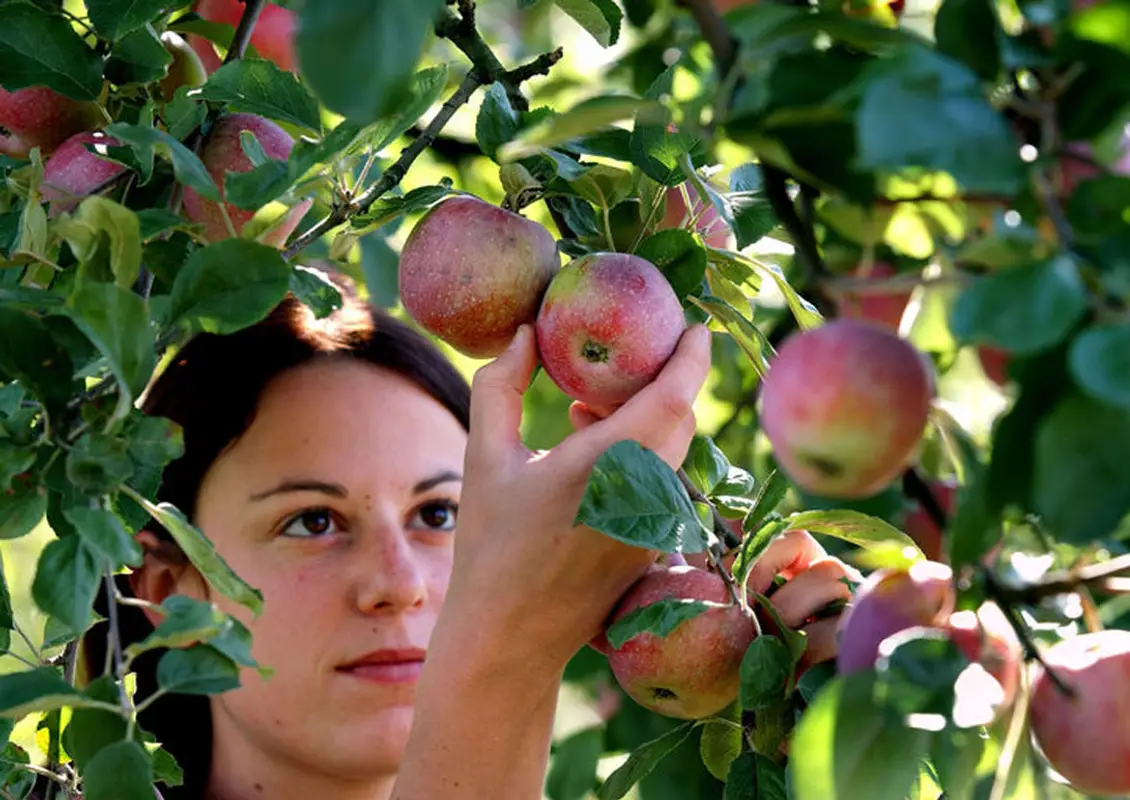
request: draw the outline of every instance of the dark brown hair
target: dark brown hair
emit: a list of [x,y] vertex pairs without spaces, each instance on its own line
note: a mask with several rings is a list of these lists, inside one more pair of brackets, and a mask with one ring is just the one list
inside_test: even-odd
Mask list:
[[[147,414],[170,419],[182,428],[184,454],[165,468],[157,500],[172,503],[193,520],[200,484],[214,460],[249,428],[265,387],[274,377],[313,360],[327,358],[353,358],[388,369],[413,382],[447,408],[465,428],[469,427],[470,389],[465,379],[432,343],[412,327],[361,301],[345,288],[343,308],[321,320],[291,295],[261,322],[230,335],[201,334],[194,337],[176,355],[148,392],[141,409]],[[201,800],[205,794],[211,765],[212,725],[209,696],[169,694],[152,704],[138,719],[142,729],[154,735],[177,760],[185,775],[181,787],[161,787],[165,800]],[[119,623],[123,647],[142,639],[152,631],[152,625],[137,607],[119,607]],[[146,697],[157,689],[156,666],[165,649],[146,652],[134,662],[138,697]],[[97,625],[84,639],[85,665],[90,676],[101,674],[106,656],[106,629]],[[145,527],[170,544],[170,535],[154,522]],[[95,608],[104,617],[108,611],[105,592],[101,593]],[[130,595],[128,576],[118,576],[119,590]]]

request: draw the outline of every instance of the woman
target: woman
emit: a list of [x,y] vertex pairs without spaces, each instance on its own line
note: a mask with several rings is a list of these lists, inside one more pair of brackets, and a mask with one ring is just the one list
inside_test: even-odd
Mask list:
[[[265,609],[258,619],[213,591],[157,525],[137,534],[146,554],[144,566],[119,580],[120,591],[157,604],[173,593],[210,600],[248,625],[257,662],[274,670],[269,680],[245,669],[240,688],[215,696],[165,695],[142,714],[140,724],[173,752],[185,771],[184,787],[164,789],[164,797],[218,800],[317,798],[352,800],[540,797],[561,673],[571,657],[595,635],[615,602],[657,556],[572,524],[593,462],[613,442],[633,438],[678,467],[694,432],[693,402],[709,369],[709,333],[700,325],[688,330],[659,378],[605,420],[576,403],[569,414],[577,431],[549,453],[530,454],[520,440],[522,397],[537,359],[532,330],[522,328],[505,354],[477,372],[472,391],[436,348],[406,325],[353,301],[323,321],[290,298],[260,324],[228,336],[200,335],[183,348],[145,398],[145,411],[181,424],[186,452],[166,469],[159,499],[175,503],[203,530],[229,565],[264,595]],[[756,567],[752,588],[764,590],[778,572],[792,579],[773,599],[788,623],[797,625],[831,600],[847,596],[844,564],[828,557],[807,534],[792,534],[775,543]],[[127,606],[121,620],[125,643],[140,640],[162,617]],[[836,648],[826,619],[809,628],[813,661],[831,657]],[[88,664],[97,673],[105,657],[105,628],[97,627],[83,642]],[[136,661],[139,695],[152,693],[159,650]]]

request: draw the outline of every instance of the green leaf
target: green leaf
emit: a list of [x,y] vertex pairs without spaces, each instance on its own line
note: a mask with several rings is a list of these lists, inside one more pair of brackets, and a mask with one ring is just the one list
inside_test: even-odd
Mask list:
[[0,716],[9,718],[20,719],[30,713],[50,711],[68,706],[77,706],[82,704],[82,695],[71,684],[64,680],[56,669],[47,666],[34,669],[19,671],[0,676]]
[[730,468],[730,464],[725,455],[709,437],[698,434],[693,437],[683,464],[686,474],[703,494],[709,496],[723,479],[727,478]]
[[140,219],[133,211],[107,198],[92,195],[82,201],[73,215],[62,217],[55,223],[56,228],[69,244],[76,258],[81,262],[87,262],[100,256],[104,250],[117,286],[128,290],[136,281],[140,271],[142,251],[141,242]]
[[[499,161],[515,161],[536,154],[581,136],[602,130],[616,122],[626,119],[635,115],[642,119],[650,120],[660,118],[662,109],[657,103],[650,99],[642,100],[636,97],[609,94],[596,96],[583,101],[567,111],[555,114],[525,128],[512,140],[498,149],[496,156]],[[573,161],[562,155],[563,161]]]
[[765,236],[777,225],[777,219],[768,201],[760,191],[733,191],[722,196],[735,237],[737,248],[742,249],[761,240]]
[[[689,156],[694,167],[700,167],[705,161],[706,155],[703,141],[696,135],[682,131],[672,133],[666,126],[671,120],[669,112],[656,113],[653,107],[644,107],[635,117],[629,145],[633,164],[640,168],[648,177],[666,186],[676,186],[685,180],[681,160],[684,156]],[[661,99],[672,95],[677,64],[673,64],[657,77],[645,94],[646,100],[658,103]]]
[[601,209],[611,209],[628,196],[632,186],[632,174],[628,170],[605,164],[599,164],[588,167],[576,177],[568,179],[569,186],[579,195]]
[[987,0],[945,0],[937,12],[934,30],[938,50],[945,55],[965,63],[983,80],[991,81],[996,78],[1001,66],[1000,60],[1001,54],[1000,39],[1003,35],[993,4]]
[[1061,340],[1087,311],[1088,297],[1076,263],[1070,257],[1062,256],[1046,262],[1004,269],[979,279],[959,296],[954,305],[950,321],[952,332],[958,339],[972,343],[986,343],[1020,354],[1037,352],[1049,348]]
[[690,734],[694,727],[694,723],[685,723],[644,744],[636,749],[623,764],[614,771],[601,786],[597,792],[598,800],[618,800],[626,795],[640,781],[653,771],[656,765],[682,744]]
[[866,549],[870,549],[894,541],[906,548],[911,548],[918,553],[922,553],[912,538],[880,518],[849,509],[819,510],[795,513],[786,518],[790,528],[820,534],[833,536]]
[[1071,345],[1068,357],[1069,370],[1076,384],[1095,399],[1130,411],[1130,325],[1111,323],[1092,326],[1075,338]]
[[512,140],[521,128],[518,116],[511,106],[505,90],[501,83],[495,82],[487,90],[477,117],[475,130],[476,140],[483,152],[490,158],[495,159],[498,148]]
[[204,197],[218,202],[220,198],[218,188],[198,156],[169,134],[158,128],[146,125],[134,125],[123,122],[115,122],[106,127],[106,132],[132,148],[142,174],[142,184],[147,183],[152,173],[154,154],[159,154],[170,161],[177,181],[191,187]]
[[[740,755],[744,739],[738,713],[734,713],[727,719],[709,719],[704,723],[700,740],[700,755],[704,765],[711,774],[720,781],[725,781],[733,761]],[[736,711],[739,710],[735,704],[730,707]]]
[[595,787],[598,763],[604,748],[604,735],[600,727],[581,730],[556,743],[546,780],[545,792],[549,800],[583,800]]
[[769,369],[769,360],[774,352],[772,346],[760,331],[743,315],[723,300],[709,295],[701,297],[689,297],[689,302],[711,315],[725,328],[746,355],[760,377]]
[[947,729],[936,734],[931,754],[931,762],[937,771],[941,788],[952,798],[973,796],[977,767],[987,743],[978,729]]
[[65,510],[64,515],[75,527],[83,541],[96,553],[108,561],[116,570],[125,565],[140,567],[143,562],[143,554],[140,546],[115,514],[104,509],[78,506]]
[[665,275],[681,302],[686,303],[684,299],[687,295],[699,293],[702,287],[707,263],[706,250],[699,237],[687,230],[670,229],[656,232],[643,240],[635,254],[655,265]]
[[1130,463],[1125,456],[1130,449],[1130,413],[1075,393],[1060,402],[1041,422],[1035,433],[1034,478],[1032,496],[1036,509],[1043,516],[1043,523],[1060,542],[1082,544],[1110,535],[1130,509]]
[[282,70],[271,60],[246,58],[236,60],[222,66],[209,76],[207,81],[200,90],[200,96],[207,101],[227,104],[231,110],[253,114],[307,128],[315,132],[321,129],[321,120],[317,102],[292,72]]
[[150,753],[153,760],[154,781],[173,787],[180,786],[184,783],[183,770],[169,751],[163,747]]
[[192,563],[210,583],[223,595],[248,608],[257,616],[262,610],[262,593],[248,584],[234,572],[216,551],[213,545],[200,530],[191,524],[180,510],[168,503],[153,504],[144,497],[131,495],[133,499],[145,508],[153,518],[169,532]]
[[[383,118],[366,130],[361,138],[363,143],[374,152],[379,152],[397,139],[413,126],[438,100],[446,84],[448,69],[446,63],[421,70],[413,75],[408,88],[408,97],[402,102],[397,104],[397,110],[389,116]],[[356,143],[347,150],[352,151],[358,147]]]
[[[768,616],[779,633],[779,639],[783,644],[790,662],[790,667],[797,664],[807,649],[808,643],[806,634],[789,628],[784,622],[776,608],[765,595],[757,592],[749,592],[749,599],[761,605],[764,614]],[[786,672],[786,682],[785,695],[789,696],[793,692],[795,676],[791,668]],[[781,710],[781,705],[769,703],[761,708],[765,709]]]
[[17,345],[0,348],[0,374],[19,381],[43,402],[50,414],[58,411],[71,397],[73,366],[67,351],[56,341],[47,327],[37,316],[11,308],[0,306],[0,341]]
[[189,95],[189,91],[194,91],[193,87],[183,86],[178,88],[174,94],[173,100],[166,105],[164,111],[164,117],[167,129],[170,135],[179,140],[183,140],[195,129],[203,123],[207,112],[205,105],[201,102],[196,94]]
[[126,648],[125,655],[131,659],[148,650],[159,648],[177,648],[210,638],[220,633],[225,627],[225,615],[218,610],[214,604],[193,599],[183,595],[171,595],[160,604],[165,616],[154,630],[142,641],[133,643]]
[[66,476],[75,490],[93,495],[112,492],[119,484],[129,479],[133,473],[134,468],[125,442],[96,431],[87,431],[75,443],[65,458]]
[[619,649],[628,641],[638,635],[648,633],[661,638],[668,636],[682,623],[713,609],[727,608],[728,604],[682,598],[668,597],[653,603],[634,609],[609,627],[606,635],[613,648]]
[[102,64],[100,58],[62,16],[50,13],[29,2],[18,1],[0,5],[0,83],[8,92],[35,85],[43,85],[75,100],[90,101],[96,99],[102,87]]
[[120,741],[102,749],[89,763],[83,775],[83,800],[153,800],[153,772],[151,758],[143,746],[135,741]]
[[46,512],[47,499],[46,494],[35,482],[17,482],[12,489],[0,491],[0,540],[16,539],[28,534],[40,523]]
[[752,506],[743,519],[742,528],[747,532],[755,530],[760,527],[770,514],[774,512],[787,493],[790,485],[786,477],[778,470],[774,470],[763,482],[759,488]]
[[741,586],[745,586],[750,571],[757,560],[764,552],[776,537],[789,529],[789,522],[779,519],[770,519],[755,530],[751,530],[745,539],[732,567],[732,574]]
[[801,330],[808,330],[822,325],[824,321],[822,316],[814,305],[799,295],[795,288],[791,285],[778,265],[754,260],[749,260],[752,265],[772,278],[783,295]]
[[169,317],[177,323],[210,333],[228,334],[249,326],[261,320],[283,300],[290,286],[291,269],[276,248],[239,238],[228,238],[194,251],[177,275],[172,288]]
[[147,304],[138,294],[114,284],[100,283],[86,283],[76,290],[69,302],[72,320],[104,356],[119,385],[118,401],[114,419],[123,419],[131,410],[133,401],[144,389],[156,366],[155,330],[150,323]]
[[224,177],[224,190],[227,201],[239,208],[247,210],[257,210],[286,193],[294,185],[295,177],[291,174],[288,162],[271,159],[245,172],[226,171]]
[[576,519],[576,524],[583,524],[625,543],[666,552],[701,552],[706,545],[705,531],[690,499],[675,473],[658,455],[630,439],[611,445],[597,460],[590,474]]
[[363,214],[358,215],[350,221],[355,228],[381,227],[406,214],[424,210],[446,196],[453,193],[452,189],[446,184],[417,187],[402,196],[384,197],[378,200]]
[[99,35],[106,40],[115,41],[132,31],[142,28],[169,10],[183,4],[177,0],[131,0],[124,2],[120,0],[85,0],[86,13]]
[[166,75],[173,58],[152,29],[142,28],[126,35],[113,46],[105,70],[106,78],[119,86],[134,84],[147,84],[161,79]]
[[44,626],[44,632],[41,650],[46,651],[57,647],[61,647],[84,633],[92,627],[106,619],[92,609],[86,625],[76,631],[57,618],[49,616]]
[[884,641],[876,667],[875,701],[903,715],[932,714],[941,716],[950,723],[955,702],[955,682],[970,662],[945,631],[935,628],[914,628],[896,633]]
[[142,242],[149,242],[161,234],[171,230],[187,227],[186,220],[181,216],[169,213],[167,210],[158,208],[141,209],[135,213],[139,223],[139,234]]
[[368,124],[393,111],[407,97],[416,65],[421,56],[425,41],[444,7],[442,0],[419,0],[415,2],[358,3],[353,0],[321,0],[315,3],[304,3],[297,13],[295,47],[304,78],[327,108],[353,121]]
[[605,48],[615,44],[619,38],[623,13],[613,0],[555,0],[556,5],[579,24],[598,42]]
[[753,641],[743,657],[740,670],[741,680],[740,704],[743,708],[755,710],[775,705],[783,700],[792,669],[792,661],[789,651],[781,640],[772,635],[761,635]]
[[240,686],[239,667],[233,660],[209,645],[197,644],[185,649],[170,649],[162,656],[157,665],[157,680],[160,687],[169,692],[188,694],[217,694],[235,689]]
[[787,769],[792,795],[797,800],[904,800],[918,773],[918,764],[930,744],[928,732],[903,726],[876,705],[873,699],[874,672],[868,671],[835,678],[829,682],[806,710],[792,735]]
[[341,307],[343,302],[340,292],[324,273],[318,270],[300,265],[296,265],[293,270],[290,283],[290,291],[314,312],[316,318],[322,319]]
[[184,454],[183,431],[179,425],[166,418],[151,416],[137,412],[131,417],[130,424],[126,431],[130,456],[140,465],[162,469],[171,461]]
[[84,539],[76,536],[66,536],[48,543],[40,553],[31,591],[33,598],[41,610],[58,618],[74,630],[82,630],[87,624],[102,575],[102,569],[97,555]]
[[900,170],[911,166],[948,172],[966,192],[1014,194],[1026,185],[1026,172],[1014,136],[1003,116],[987,102],[977,77],[967,66],[918,44],[905,46],[892,55],[872,61],[861,74],[863,90],[854,122],[857,141],[857,168],[880,170]]
[[[62,745],[84,775],[89,764],[102,749],[126,738],[127,723],[122,714],[100,708],[76,708],[62,735]],[[86,697],[115,705],[119,704],[119,692],[112,676],[104,675],[94,680],[83,692]]]

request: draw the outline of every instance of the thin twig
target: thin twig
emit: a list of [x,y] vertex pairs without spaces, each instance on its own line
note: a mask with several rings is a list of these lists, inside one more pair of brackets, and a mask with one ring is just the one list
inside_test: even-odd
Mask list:
[[1100,587],[1109,578],[1130,572],[1130,553],[1096,564],[1047,574],[1041,580],[1020,586],[1012,586],[996,582],[996,596],[1005,603],[1035,605],[1045,598],[1075,592],[1081,586],[1093,586]]
[[948,522],[947,514],[937,497],[915,467],[911,467],[904,472],[902,481],[904,494],[911,499],[916,500],[933,523],[942,531],[946,530]]
[[118,685],[120,703],[122,712],[127,720],[127,738],[131,738],[135,721],[135,712],[132,703],[125,686],[126,669],[121,644],[117,605],[115,600],[116,588],[112,572],[108,568],[104,574],[104,581],[108,600],[108,647],[112,652],[116,681]]
[[517,111],[529,111],[529,104],[519,87],[478,32],[475,25],[475,3],[471,0],[459,0],[459,15],[447,11],[435,25],[435,34],[452,42],[473,64],[472,71],[477,74],[481,83],[485,85],[498,81],[503,85],[512,108]]
[[404,149],[395,163],[386,169],[381,178],[352,203],[338,205],[325,217],[289,244],[283,253],[284,258],[290,259],[330,230],[354,216],[365,212],[380,197],[398,185],[415,159],[427,148],[431,140],[446,124],[460,107],[467,102],[476,89],[481,85],[477,74],[472,71],[467,74],[458,88],[442,107],[422,134]]
[[242,0],[244,8],[240,21],[236,28],[231,45],[228,50],[223,63],[226,64],[238,59],[243,58],[251,38],[252,33],[263,6],[265,0]]

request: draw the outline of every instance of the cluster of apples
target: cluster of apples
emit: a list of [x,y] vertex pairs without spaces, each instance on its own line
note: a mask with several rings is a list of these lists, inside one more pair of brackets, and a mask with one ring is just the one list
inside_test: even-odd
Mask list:
[[[111,159],[109,149],[121,144],[101,129],[106,120],[96,103],[77,101],[41,85],[10,91],[0,87],[0,152],[16,158],[27,158],[34,147],[46,158],[42,197],[49,202],[50,217],[73,210],[83,198],[107,189],[127,168]],[[280,125],[259,115],[231,112],[219,118],[209,131],[199,156],[224,198],[224,173],[250,171],[253,165],[241,147],[240,132],[253,132],[269,159],[287,160],[295,140]],[[159,86],[166,102],[180,86],[198,87],[222,64],[210,42],[194,35],[189,42],[173,31],[165,31],[160,38],[173,60]],[[293,49],[294,12],[271,4],[266,4],[250,41],[263,57],[272,58],[282,69],[295,69]],[[182,212],[189,221],[201,224],[204,240],[214,242],[230,235],[219,203],[201,197],[194,189],[185,188]],[[281,247],[313,203],[309,198],[293,206],[260,237],[262,242]],[[194,10],[207,20],[237,25],[244,6],[240,0],[200,0]],[[223,207],[237,234],[256,213],[225,202]]]

